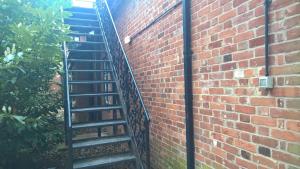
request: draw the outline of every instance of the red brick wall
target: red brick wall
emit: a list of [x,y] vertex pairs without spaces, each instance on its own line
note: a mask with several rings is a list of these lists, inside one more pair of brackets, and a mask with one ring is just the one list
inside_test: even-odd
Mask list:
[[[241,168],[262,169],[266,168],[291,169],[300,168],[300,4],[300,0],[273,0],[270,11],[271,19],[270,32],[271,36],[270,53],[270,73],[275,82],[275,87],[270,92],[260,89],[258,85],[258,78],[264,74],[264,11],[263,0],[192,0],[192,38],[193,60],[193,79],[196,158],[198,167],[225,168],[236,169]],[[185,127],[183,69],[182,40],[182,7],[180,6],[132,41],[130,45],[124,45],[147,107],[151,115],[151,145],[152,165],[154,169],[178,169],[185,168]],[[141,29],[162,12],[175,4],[176,0],[132,0],[125,3],[117,13],[116,21],[119,32],[122,38],[128,35],[132,35]]]

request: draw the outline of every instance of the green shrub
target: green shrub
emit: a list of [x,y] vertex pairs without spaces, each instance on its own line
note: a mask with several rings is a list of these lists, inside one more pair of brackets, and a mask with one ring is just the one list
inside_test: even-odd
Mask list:
[[54,150],[58,144],[63,142],[63,130],[62,119],[58,117],[58,112],[62,107],[62,98],[60,90],[55,92],[50,87],[55,83],[52,78],[57,75],[61,68],[61,42],[70,40],[67,36],[69,31],[67,26],[62,23],[61,16],[68,17],[67,13],[62,14],[60,8],[69,6],[70,2],[66,0],[0,0],[0,105],[0,169],[40,169],[47,165],[46,156]]

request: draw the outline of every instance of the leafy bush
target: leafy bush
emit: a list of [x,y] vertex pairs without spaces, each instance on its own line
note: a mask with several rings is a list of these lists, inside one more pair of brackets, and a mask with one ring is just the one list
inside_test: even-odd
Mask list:
[[60,90],[55,91],[50,88],[54,83],[53,78],[60,71],[61,65],[61,42],[69,40],[67,36],[68,32],[68,27],[64,25],[61,19],[62,17],[68,17],[67,13],[61,13],[61,7],[67,7],[71,3],[66,0],[0,0],[0,105],[0,169],[40,169],[47,165],[45,159],[47,154],[54,150],[58,144],[63,142],[63,138],[62,119],[58,116],[58,112],[62,107],[62,98]]

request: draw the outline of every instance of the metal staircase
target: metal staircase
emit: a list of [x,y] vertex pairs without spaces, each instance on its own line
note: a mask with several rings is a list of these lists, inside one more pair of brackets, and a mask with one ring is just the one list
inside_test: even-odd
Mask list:
[[[69,160],[68,169],[87,169],[91,168],[112,169],[150,169],[149,154],[149,117],[136,84],[124,50],[122,49],[122,55],[110,45],[122,46],[119,40],[116,42],[109,41],[110,35],[105,31],[104,20],[107,19],[114,23],[110,14],[104,19],[99,8],[99,7],[100,1],[96,8],[77,8],[64,9],[73,15],[69,18],[63,21],[70,26],[72,40],[74,41],[63,44],[64,60],[64,85],[65,119],[66,143],[68,146],[68,154]],[[117,64],[122,60],[126,62],[127,71],[121,72],[121,67]],[[125,89],[123,77],[126,77],[128,83]],[[118,37],[115,27],[112,31]],[[102,4],[107,4],[104,0]],[[109,6],[105,6],[107,11]]]

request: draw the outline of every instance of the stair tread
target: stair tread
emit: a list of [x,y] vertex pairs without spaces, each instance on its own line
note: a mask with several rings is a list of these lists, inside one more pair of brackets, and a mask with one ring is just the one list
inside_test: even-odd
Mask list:
[[81,42],[79,41],[74,41],[72,42],[68,42],[68,44],[73,44],[71,43],[75,44],[73,43],[84,44],[104,44],[104,42],[88,41]]
[[68,59],[68,61],[79,62],[113,62],[110,60],[99,60],[85,59]]
[[73,35],[86,36],[103,36],[100,34],[93,34],[85,33],[81,33],[71,32],[73,33],[69,33],[69,35]]
[[124,142],[126,142],[130,141],[130,137],[128,136],[117,136],[113,137],[103,138],[91,140],[80,141],[76,141],[73,145],[72,144],[73,148],[80,148],[96,146],[100,145],[109,144]]
[[120,109],[123,107],[121,106],[103,106],[101,107],[97,107],[81,108],[75,108],[71,109],[71,112],[81,112],[90,111],[105,110],[109,110]]
[[71,27],[78,28],[87,28],[100,29],[100,27],[94,26],[89,26],[79,25],[75,25],[67,24]]
[[96,13],[80,12],[69,11],[73,14],[83,15],[87,15],[96,16]]
[[69,51],[74,52],[107,52],[104,50],[87,50],[73,49],[69,49]]
[[69,70],[69,72],[111,72],[114,70]]
[[73,124],[73,127],[71,128],[76,129],[84,128],[97,127],[109,126],[116,125],[122,125],[126,124],[126,121],[124,120],[112,120],[108,121],[95,122],[91,123],[81,123]]
[[69,81],[69,84],[89,84],[104,83],[116,83],[116,81],[108,80],[110,81],[94,81],[96,80],[92,81],[76,81],[72,80],[74,81]]
[[80,21],[93,22],[98,22],[98,20],[94,19],[85,19],[74,17],[72,18],[66,18],[65,21],[71,21],[69,20],[76,21]]
[[76,6],[72,6],[74,7],[66,8],[63,10],[73,12],[75,10],[84,10],[87,12],[85,13],[89,13],[93,12],[94,13],[96,11],[95,8],[84,7]]
[[75,169],[84,169],[98,167],[105,166],[117,163],[131,161],[135,160],[136,158],[133,154],[129,153],[125,153],[127,154],[120,154],[107,156],[95,158],[80,160],[74,162],[73,167]]
[[74,93],[69,95],[72,97],[76,97],[85,96],[107,96],[114,95],[118,95],[118,93]]

